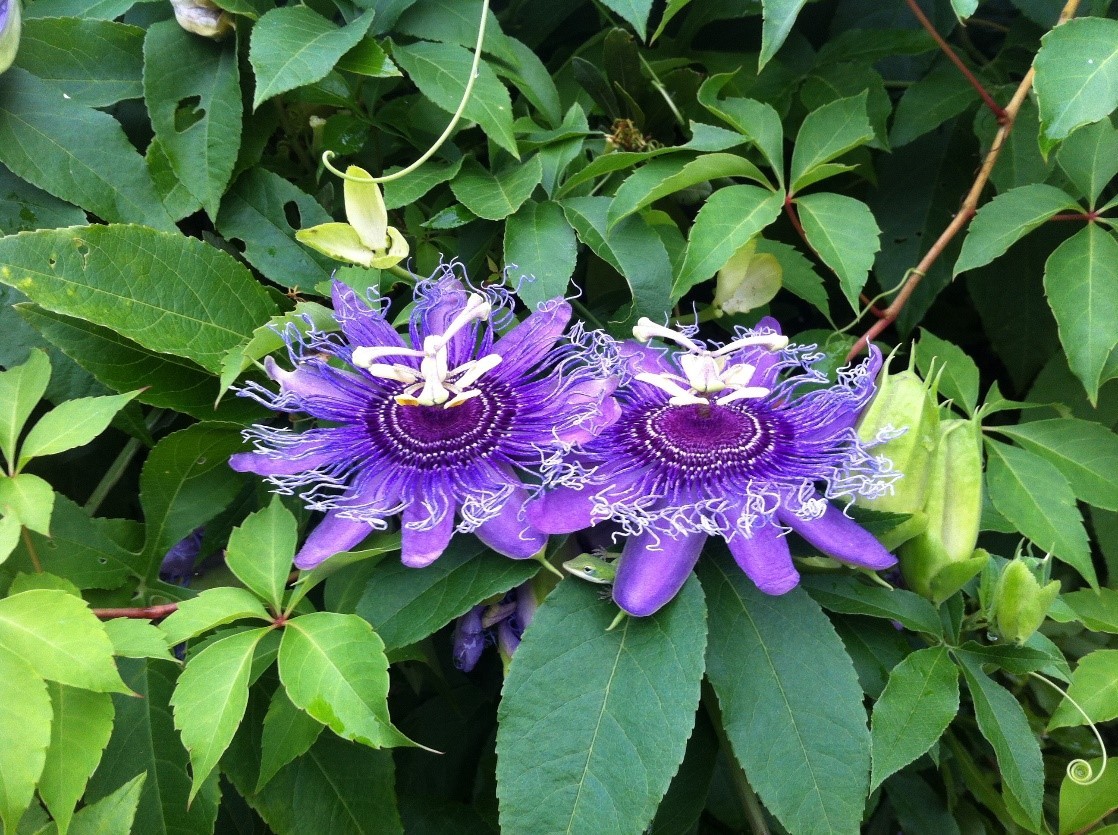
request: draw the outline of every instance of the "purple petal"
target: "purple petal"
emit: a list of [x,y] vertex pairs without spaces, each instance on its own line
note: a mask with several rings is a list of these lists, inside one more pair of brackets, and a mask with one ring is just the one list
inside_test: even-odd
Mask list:
[[368,522],[340,517],[337,511],[330,511],[311,533],[295,557],[294,563],[297,568],[305,570],[313,568],[335,554],[350,550],[373,532],[373,528]]
[[312,366],[304,365],[298,366],[292,372],[281,368],[270,355],[264,361],[265,370],[270,378],[278,382],[285,393],[293,394],[302,399],[313,398],[325,398],[336,400],[339,396],[339,389],[329,378],[318,372]]
[[727,541],[730,550],[739,566],[763,593],[779,596],[789,591],[799,583],[799,575],[793,565],[787,540],[775,525],[763,524],[754,529],[750,537],[746,537],[739,532]]
[[379,312],[372,310],[358,295],[353,289],[339,281],[335,281],[332,286],[332,294],[334,315],[347,339],[354,346],[377,347],[404,347],[404,343],[400,336]]
[[596,404],[598,413],[576,426],[556,432],[557,439],[565,443],[587,443],[615,422],[621,415],[622,411],[619,403],[611,396],[617,387],[617,380],[615,376],[585,381],[572,386],[564,394],[559,409],[564,411],[589,409]]
[[623,549],[612,597],[620,607],[631,615],[646,616],[656,612],[676,595],[686,581],[695,565],[707,536],[701,533],[688,534],[675,539],[661,533],[658,538],[648,531],[630,538]]
[[831,557],[850,564],[875,570],[888,568],[896,564],[897,559],[885,549],[875,537],[852,520],[836,507],[828,505],[824,514],[817,519],[805,520],[786,510],[779,510],[777,514],[780,521],[790,527],[812,545]]
[[303,473],[332,463],[338,452],[316,449],[321,444],[307,445],[308,449],[303,452],[298,452],[298,445],[283,449],[284,457],[276,457],[260,452],[237,453],[231,456],[229,462],[230,467],[238,472],[248,472],[263,476],[293,475]]
[[857,372],[853,382],[847,385],[836,385],[810,392],[797,400],[796,407],[803,415],[815,415],[814,427],[797,433],[800,439],[810,441],[836,437],[853,427],[876,390],[875,380],[882,363],[880,349],[870,344],[868,357],[858,366],[851,370]]
[[453,659],[456,667],[463,672],[469,672],[477,665],[485,646],[485,637],[482,622],[482,613],[486,606],[479,604],[457,620],[453,636]]
[[521,514],[528,493],[523,487],[517,488],[496,516],[482,523],[475,531],[478,538],[494,551],[515,559],[523,559],[533,557],[547,544],[548,535],[537,529]]
[[[429,565],[441,555],[447,546],[453,534],[455,525],[453,508],[444,511],[441,516],[432,521],[429,512],[421,503],[414,502],[404,509],[402,530],[401,559],[404,565],[414,568],[420,568]],[[422,528],[413,527],[421,524]]]
[[528,521],[538,530],[556,534],[567,534],[591,527],[594,523],[592,516],[594,490],[588,488],[577,490],[567,487],[559,487],[548,491],[538,498],[529,502],[526,507]]
[[631,372],[634,376],[641,373],[657,373],[670,372],[675,373],[679,371],[666,359],[663,351],[631,340],[626,340],[619,343],[618,349],[621,357],[628,365]]
[[571,306],[560,298],[546,304],[545,309],[533,313],[494,343],[490,352],[502,356],[502,362],[496,373],[506,378],[520,377],[544,358],[562,336],[571,316]]

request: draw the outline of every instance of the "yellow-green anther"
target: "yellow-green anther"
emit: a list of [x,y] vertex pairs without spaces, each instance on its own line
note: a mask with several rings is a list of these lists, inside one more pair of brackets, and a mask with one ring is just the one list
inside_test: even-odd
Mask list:
[[235,28],[233,17],[223,10],[210,0],[171,0],[176,20],[184,30],[208,38],[219,39]]
[[21,33],[21,14],[19,0],[0,0],[0,73],[6,71],[14,61],[19,45]]
[[992,622],[999,635],[1020,645],[1033,635],[1043,622],[1051,605],[1060,591],[1060,582],[1055,579],[1042,587],[1036,577],[1023,560],[1014,559],[1005,566],[994,592],[992,604]]
[[733,254],[727,263],[718,271],[713,306],[721,313],[730,314],[743,313],[758,308],[772,300],[782,286],[782,269],[776,258],[770,254],[756,252],[756,238],[753,238]]

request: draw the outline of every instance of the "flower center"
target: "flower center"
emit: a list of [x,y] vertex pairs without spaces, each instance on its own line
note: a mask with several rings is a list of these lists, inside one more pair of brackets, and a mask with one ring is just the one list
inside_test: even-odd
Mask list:
[[514,395],[504,386],[490,385],[455,408],[445,408],[441,405],[404,405],[391,396],[378,403],[365,419],[368,432],[379,447],[390,451],[394,464],[424,470],[435,470],[472,462],[489,457],[495,452],[510,429],[516,411]]

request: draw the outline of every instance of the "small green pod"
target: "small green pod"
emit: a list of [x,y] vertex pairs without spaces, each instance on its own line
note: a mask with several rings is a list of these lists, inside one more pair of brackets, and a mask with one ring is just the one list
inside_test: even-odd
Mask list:
[[0,73],[4,72],[12,65],[18,50],[21,34],[21,12],[19,0],[0,0]]
[[1053,580],[1042,587],[1034,574],[1022,559],[1014,559],[1006,565],[996,585],[991,606],[991,621],[1000,636],[1021,645],[1036,632],[1044,620],[1061,587],[1059,580]]

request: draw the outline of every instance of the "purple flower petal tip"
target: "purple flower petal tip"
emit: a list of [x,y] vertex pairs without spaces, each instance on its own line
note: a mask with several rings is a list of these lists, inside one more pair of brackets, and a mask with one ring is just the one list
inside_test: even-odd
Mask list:
[[646,533],[630,537],[623,550],[613,590],[613,598],[619,607],[631,615],[643,617],[654,614],[671,600],[683,586],[695,565],[707,537],[701,534],[694,534],[675,539]]

